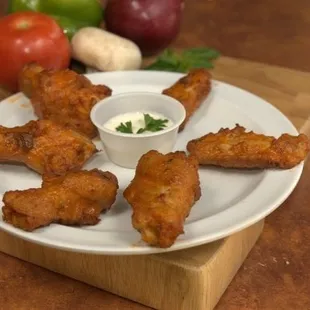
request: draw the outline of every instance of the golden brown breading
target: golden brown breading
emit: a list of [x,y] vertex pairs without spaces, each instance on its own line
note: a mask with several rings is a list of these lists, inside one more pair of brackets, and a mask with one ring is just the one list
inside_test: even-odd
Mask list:
[[87,137],[48,120],[40,120],[38,121],[31,121],[22,126],[10,128],[0,126],[0,162],[21,162],[41,174],[50,174],[61,175],[71,170],[79,170],[93,154],[97,152],[96,146]]
[[190,118],[200,106],[210,93],[211,87],[211,74],[206,69],[200,68],[202,69],[194,69],[190,71],[187,75],[183,77],[170,87],[162,91],[162,93],[171,97],[172,97],[182,103],[186,111],[186,117],[179,129],[181,132],[185,127]]
[[253,131],[247,132],[245,128],[237,124],[235,128],[231,129],[225,128],[220,129],[218,133],[209,133],[200,138],[192,140],[187,144],[187,148],[190,153],[197,158],[201,165],[212,165],[230,168],[271,168],[276,167],[284,169],[289,169],[297,165],[305,159],[310,149],[309,139],[306,135],[302,134],[295,136],[284,134],[277,139],[273,137],[254,133]]
[[151,245],[166,248],[171,246],[179,235],[183,233],[183,227],[185,219],[189,214],[192,207],[201,195],[198,171],[198,164],[195,158],[186,156],[185,152],[175,152],[164,155],[156,151],[150,151],[142,156],[137,166],[135,176],[131,183],[124,191],[124,196],[133,209],[132,221],[133,227],[140,232],[144,241]]
[[38,87],[39,79],[40,75],[38,74],[45,70],[44,69],[44,68],[40,66],[35,63],[30,63],[26,65],[25,65],[22,70],[18,78],[19,78],[18,85],[19,83],[19,90],[25,94],[28,98],[31,98],[32,96],[33,91]]
[[111,89],[104,85],[93,85],[86,77],[68,69],[64,70],[46,70],[39,66],[33,63],[25,66],[22,71],[19,78],[20,89],[30,98],[36,114],[41,119],[48,119],[84,134],[90,138],[94,138],[97,134],[97,130],[90,120],[90,112],[93,106],[99,101],[111,95]]
[[115,201],[118,188],[118,182],[116,177],[110,172],[103,172],[97,169],[89,171],[70,172],[64,176],[49,178],[45,176],[41,188],[23,190],[9,191],[4,194],[3,199],[4,206],[2,207],[4,221],[24,230],[28,231],[32,231],[37,228],[48,225],[52,223],[58,223],[66,225],[96,225],[99,221],[99,216],[102,211],[110,209],[112,205]]

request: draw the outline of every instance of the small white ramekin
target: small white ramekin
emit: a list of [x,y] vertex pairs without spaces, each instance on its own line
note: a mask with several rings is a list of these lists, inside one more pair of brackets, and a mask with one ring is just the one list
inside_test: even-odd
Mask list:
[[[90,115],[92,122],[98,129],[100,137],[107,155],[111,161],[117,165],[127,168],[135,168],[141,156],[151,150],[156,150],[164,154],[171,152],[176,142],[179,127],[185,118],[186,112],[182,104],[178,101],[168,96],[159,93],[143,92],[129,92],[129,93],[114,95],[98,102],[92,109]],[[163,130],[156,132],[148,132],[140,134],[128,134],[110,130],[103,126],[111,118],[121,114],[131,112],[153,112],[161,114],[172,120],[173,125]]]

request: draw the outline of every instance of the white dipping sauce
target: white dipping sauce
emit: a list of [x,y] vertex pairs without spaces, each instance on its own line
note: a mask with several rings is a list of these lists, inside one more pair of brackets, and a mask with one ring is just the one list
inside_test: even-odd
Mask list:
[[[167,118],[168,122],[164,124],[167,125],[163,128],[165,129],[173,125],[173,122],[168,118],[166,116],[159,113],[146,111],[144,112],[131,112],[118,115],[110,119],[104,124],[104,128],[114,131],[116,131],[116,129],[121,123],[125,124],[127,122],[131,121],[132,125],[132,129],[133,133],[136,133],[140,128],[144,128],[145,126],[144,118],[144,114],[149,114],[152,118],[157,119],[161,119],[163,120]],[[149,131],[145,131],[145,133],[150,133]]]

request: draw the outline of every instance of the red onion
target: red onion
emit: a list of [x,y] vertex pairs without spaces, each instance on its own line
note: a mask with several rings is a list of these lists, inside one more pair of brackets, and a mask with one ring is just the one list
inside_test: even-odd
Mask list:
[[114,33],[131,40],[137,44],[141,50],[144,56],[156,54],[168,46],[175,38],[180,30],[180,26],[183,1],[181,0],[109,0],[106,6],[105,13],[105,21],[107,30]]

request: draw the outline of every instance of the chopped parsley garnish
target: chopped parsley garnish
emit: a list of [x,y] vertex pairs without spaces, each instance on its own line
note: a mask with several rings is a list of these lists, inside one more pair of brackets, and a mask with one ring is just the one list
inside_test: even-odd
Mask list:
[[126,122],[125,124],[123,123],[121,123],[117,128],[116,126],[116,131],[118,131],[124,133],[133,133],[132,128],[132,122],[130,121]]
[[155,119],[148,114],[144,114],[144,118],[145,126],[144,128],[140,128],[137,132],[138,134],[147,131],[154,132],[163,130],[166,126],[166,123],[168,123],[168,119]]
[[[163,130],[164,128],[168,126],[166,124],[170,121],[167,119],[155,119],[151,116],[148,114],[143,114],[144,116],[144,120],[145,126],[144,128],[140,128],[137,132],[137,134],[140,134],[146,132],[146,131],[155,132]],[[116,131],[118,131],[124,133],[133,133],[132,128],[132,123],[133,122],[129,121],[124,124],[125,123],[121,123],[117,128],[116,126]]]

